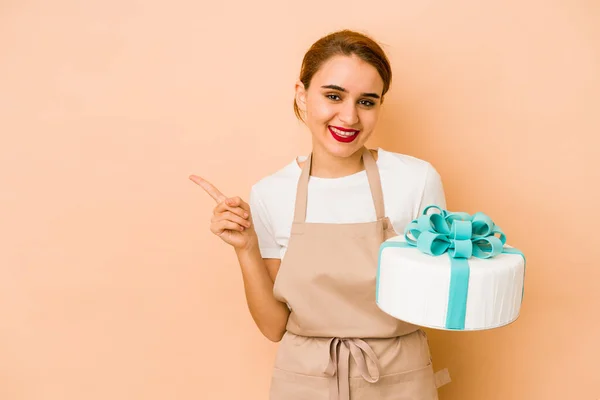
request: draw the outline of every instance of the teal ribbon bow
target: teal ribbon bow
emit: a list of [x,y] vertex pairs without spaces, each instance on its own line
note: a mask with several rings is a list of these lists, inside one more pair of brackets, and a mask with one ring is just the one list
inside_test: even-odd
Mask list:
[[[480,211],[472,216],[463,212],[449,212],[433,204],[424,209],[423,214],[407,226],[405,230],[405,239],[408,244],[415,246],[422,252],[434,256],[439,256],[447,251],[452,259],[467,259],[473,257],[487,259],[495,256],[503,252],[503,247],[506,242],[506,236],[500,227],[494,224],[490,217]],[[440,213],[426,214],[432,208],[437,209]]]
[[[525,258],[522,252],[513,248],[505,248],[506,236],[500,227],[494,224],[491,218],[482,212],[478,212],[472,215],[462,212],[450,212],[435,205],[429,205],[424,210],[421,216],[411,222],[405,229],[405,242],[389,242],[382,244],[381,251],[386,247],[415,247],[422,252],[434,256],[440,256],[447,252],[451,261],[451,275],[448,306],[445,328],[456,330],[464,330],[470,271],[468,259],[472,257],[484,259],[492,258],[502,253],[518,254]],[[427,214],[431,208],[437,209],[439,213]]]

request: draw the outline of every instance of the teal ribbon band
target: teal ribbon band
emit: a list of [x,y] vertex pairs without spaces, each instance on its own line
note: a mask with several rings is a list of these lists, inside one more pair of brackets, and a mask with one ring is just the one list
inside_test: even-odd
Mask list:
[[[522,252],[514,248],[505,248],[506,236],[500,227],[494,224],[490,217],[480,212],[470,215],[463,212],[450,212],[435,205],[431,205],[425,208],[421,216],[411,222],[405,229],[405,242],[385,241],[380,247],[379,262],[376,281],[379,282],[381,255],[384,249],[389,247],[404,248],[416,248],[420,251],[431,256],[440,256],[447,252],[451,262],[451,271],[447,313],[445,324],[445,329],[456,330],[464,330],[465,324],[470,274],[468,259],[472,257],[486,259],[494,257],[502,253],[517,254],[526,259]],[[430,209],[438,209],[438,213],[427,214]],[[376,289],[376,296],[377,302],[379,297],[379,283]],[[523,287],[521,302],[525,293]]]

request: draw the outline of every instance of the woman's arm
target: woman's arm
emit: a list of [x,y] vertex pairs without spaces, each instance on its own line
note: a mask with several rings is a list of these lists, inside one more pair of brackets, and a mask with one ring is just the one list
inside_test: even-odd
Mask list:
[[445,209],[447,206],[445,193],[441,177],[437,170],[430,164],[428,164],[424,179],[424,185],[418,209],[416,213],[417,217],[421,215],[425,207],[433,204]]
[[276,300],[273,294],[273,286],[275,278],[281,262],[281,259],[262,259],[257,242],[255,242],[246,248],[240,249],[236,249],[236,254],[241,267],[247,304],[252,317],[260,331],[270,340],[277,343],[282,338],[285,331],[289,314],[289,310],[286,304]]
[[258,237],[254,227],[251,207],[239,197],[228,198],[209,182],[198,176],[193,175],[189,178],[203,188],[217,203],[211,220],[210,229],[213,233],[235,249],[242,272],[247,304],[253,319],[263,335],[272,341],[279,341],[283,337],[289,314],[289,310],[286,304],[276,300],[273,294],[273,285],[281,260],[264,260],[261,256]]

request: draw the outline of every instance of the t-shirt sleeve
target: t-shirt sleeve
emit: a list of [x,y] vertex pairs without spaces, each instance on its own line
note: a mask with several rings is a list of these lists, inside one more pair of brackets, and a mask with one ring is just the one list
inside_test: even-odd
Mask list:
[[275,258],[280,259],[281,257],[280,253],[281,247],[276,241],[273,229],[267,210],[254,186],[251,188],[249,199],[249,205],[251,210],[252,220],[258,239],[259,247],[262,258]]
[[441,177],[435,168],[429,163],[426,173],[424,186],[418,212],[418,216],[422,215],[423,210],[430,205],[436,205],[442,209],[446,209],[446,200],[442,181]]

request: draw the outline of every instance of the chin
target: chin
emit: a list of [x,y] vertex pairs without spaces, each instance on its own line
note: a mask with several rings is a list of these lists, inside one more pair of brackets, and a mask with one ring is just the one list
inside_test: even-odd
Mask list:
[[325,147],[325,148],[328,153],[337,157],[344,158],[354,155],[357,151],[361,151],[365,143],[352,143],[348,144],[344,143],[333,143],[329,142]]

